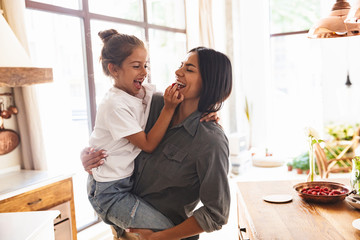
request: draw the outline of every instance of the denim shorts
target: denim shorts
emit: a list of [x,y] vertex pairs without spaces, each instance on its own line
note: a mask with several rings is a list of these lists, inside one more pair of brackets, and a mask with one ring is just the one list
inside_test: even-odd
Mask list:
[[90,202],[96,212],[103,221],[109,225],[113,225],[118,234],[119,238],[122,234],[124,229],[133,228],[141,228],[150,229],[154,231],[158,231],[170,228],[175,225],[165,216],[143,200],[137,196],[131,193],[133,183],[130,177],[110,182],[99,182],[95,181],[91,174],[89,175],[87,184],[88,196]]

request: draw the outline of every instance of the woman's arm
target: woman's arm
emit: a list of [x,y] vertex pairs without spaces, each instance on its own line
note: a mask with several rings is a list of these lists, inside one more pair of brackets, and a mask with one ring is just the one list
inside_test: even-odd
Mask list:
[[140,239],[147,240],[178,240],[192,236],[197,235],[200,233],[204,232],[204,231],[198,223],[196,219],[194,217],[190,217],[180,224],[172,228],[157,232],[154,232],[150,230],[144,229],[130,229],[130,232],[139,233],[140,235]]
[[108,156],[104,150],[95,151],[95,149],[90,147],[89,147],[82,149],[80,156],[84,170],[88,172],[90,174],[92,174],[91,169],[99,166],[103,164],[104,162],[104,160],[102,160]]
[[[217,127],[208,139],[206,144],[202,144],[203,148],[196,158],[197,158],[196,168],[200,183],[200,188],[199,192],[200,200],[204,205],[194,211],[193,216],[198,222],[205,232],[210,232],[221,229],[223,225],[227,223],[230,209],[230,189],[228,180],[229,162],[229,152],[228,141],[225,135],[221,129]],[[195,144],[201,144],[201,141]]]

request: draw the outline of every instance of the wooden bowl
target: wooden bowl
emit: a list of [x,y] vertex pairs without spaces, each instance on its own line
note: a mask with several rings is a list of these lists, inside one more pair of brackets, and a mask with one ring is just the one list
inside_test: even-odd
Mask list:
[[[333,203],[337,202],[342,201],[349,195],[355,192],[349,188],[349,187],[343,184],[335,182],[315,181],[313,182],[306,182],[297,184],[293,186],[294,189],[302,199],[308,202],[325,203],[325,204],[329,203]],[[305,188],[314,188],[318,185],[321,189],[322,188],[326,187],[331,190],[337,190],[344,193],[342,193],[338,195],[314,195],[300,192]]]

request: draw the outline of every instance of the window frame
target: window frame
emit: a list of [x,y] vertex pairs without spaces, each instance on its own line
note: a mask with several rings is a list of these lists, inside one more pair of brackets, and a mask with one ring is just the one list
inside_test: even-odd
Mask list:
[[[82,7],[78,10],[58,6],[29,0],[25,0],[25,5],[27,9],[31,9],[65,15],[82,18],[83,27],[82,32],[85,54],[86,72],[85,72],[87,80],[85,84],[86,88],[87,104],[87,115],[91,117],[88,120],[90,130],[94,128],[96,113],[96,100],[95,85],[94,72],[92,48],[91,35],[91,31],[90,20],[99,20],[130,25],[140,27],[145,30],[145,38],[146,42],[149,42],[149,29],[161,30],[169,32],[187,34],[186,25],[186,8],[184,8],[185,23],[185,27],[184,29],[168,27],[149,23],[147,15],[147,0],[142,0],[143,8],[143,14],[144,18],[143,21],[136,21],[94,13],[89,12],[89,7],[88,0],[78,0]],[[151,82],[150,77],[148,82]],[[185,7],[185,0],[183,0]]]
[[[89,7],[88,0],[78,0],[81,9],[73,9],[29,0],[25,0],[25,5],[26,9],[41,11],[51,13],[65,15],[80,18],[82,25],[82,41],[85,57],[84,55],[85,71],[85,82],[87,110],[88,124],[88,128],[91,134],[93,127],[94,129],[96,113],[96,99],[95,84],[93,60],[91,33],[91,29],[90,20],[98,20],[130,25],[143,28],[145,33],[145,41],[149,43],[149,29],[160,30],[175,33],[182,33],[187,35],[186,22],[186,7],[185,0],[183,0],[184,8],[185,25],[184,29],[179,28],[175,28],[148,23],[147,4],[147,0],[142,0],[143,14],[143,21],[137,21],[114,17],[96,13],[89,12]],[[77,226],[77,231],[79,232],[100,222],[100,217],[96,220],[92,221],[82,226]],[[151,82],[150,76],[147,81]],[[187,45],[187,36],[186,38],[186,47]]]

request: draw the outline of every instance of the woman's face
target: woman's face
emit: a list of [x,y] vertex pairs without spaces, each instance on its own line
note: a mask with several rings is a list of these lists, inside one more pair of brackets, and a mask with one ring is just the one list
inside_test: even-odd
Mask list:
[[116,66],[116,76],[114,76],[115,82],[115,87],[119,88],[131,95],[135,96],[141,90],[143,81],[144,81],[147,75],[147,50],[141,47],[139,47],[134,49],[131,55],[125,59],[120,67]]
[[187,55],[185,59],[181,64],[180,68],[175,72],[176,76],[176,82],[178,85],[179,92],[184,95],[184,100],[195,100],[198,104],[202,87],[202,80],[199,67],[198,60],[198,55],[196,52],[192,52]]

